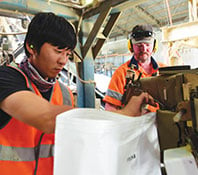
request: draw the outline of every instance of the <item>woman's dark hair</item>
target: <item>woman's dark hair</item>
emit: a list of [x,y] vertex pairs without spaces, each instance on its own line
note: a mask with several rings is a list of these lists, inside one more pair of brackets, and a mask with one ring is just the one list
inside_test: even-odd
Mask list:
[[51,44],[54,46],[56,46],[61,49],[63,48],[67,48],[71,50],[75,48],[77,40],[76,39],[76,35],[75,31],[73,27],[64,17],[58,16],[53,13],[49,12],[50,13],[40,13],[36,14],[30,23],[28,27],[28,30],[25,38],[24,45],[26,55],[29,57],[30,55],[26,47],[26,43],[30,44],[28,45],[33,45],[34,49],[39,53],[42,46],[46,42]]

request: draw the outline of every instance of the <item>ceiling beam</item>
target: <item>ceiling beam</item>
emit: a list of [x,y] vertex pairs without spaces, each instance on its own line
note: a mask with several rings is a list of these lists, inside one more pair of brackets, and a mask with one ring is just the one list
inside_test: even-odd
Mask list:
[[[173,20],[173,24],[176,24],[182,22],[180,21],[187,22],[188,21],[188,17],[186,16],[182,16],[184,17],[176,18]],[[167,24],[166,20],[165,22],[164,20],[161,24],[163,25],[161,26],[166,26]]]
[[2,9],[0,9],[0,16],[9,17],[11,18],[24,19],[24,20],[27,19],[26,15],[25,15],[21,13],[19,13],[16,11],[14,12],[13,10],[12,12],[8,10]]
[[192,21],[194,22],[190,22],[173,26],[167,27],[163,27],[162,30],[162,41],[165,42],[170,42],[174,41],[183,40],[193,39],[194,37],[198,37],[198,21]]
[[147,22],[148,20],[151,21],[152,24],[154,24],[159,27],[161,26],[161,22],[158,20],[153,16],[142,8],[143,7],[137,6],[133,7],[133,8],[135,12],[136,13],[146,20]]
[[45,12],[53,12],[56,14],[64,17],[71,20],[77,20],[78,18],[77,11],[72,8],[67,7],[62,5],[57,4],[48,2],[44,0],[20,0],[16,1],[10,0],[1,0],[0,3],[0,9],[4,9],[14,13],[20,13],[24,14],[24,13],[33,15],[37,13],[42,11]]
[[113,13],[125,10],[125,9],[130,8],[133,6],[135,6],[143,3],[149,0],[110,0],[106,0],[102,2],[101,2],[99,6],[92,8],[86,9],[83,15],[83,19],[87,19],[88,18],[96,15],[100,13],[102,9],[106,8],[111,7],[113,8],[112,13]]

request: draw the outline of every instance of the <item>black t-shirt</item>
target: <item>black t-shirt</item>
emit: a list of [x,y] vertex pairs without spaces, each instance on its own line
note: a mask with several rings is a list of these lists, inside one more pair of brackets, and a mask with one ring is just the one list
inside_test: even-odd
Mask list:
[[[14,93],[19,91],[26,90],[30,91],[31,90],[27,87],[25,78],[24,77],[21,73],[13,68],[5,66],[0,66],[0,102],[10,95]],[[0,129],[4,127],[9,121],[11,118],[9,115],[0,109]],[[51,91],[46,92],[48,93],[42,94],[44,98],[45,98],[48,100],[51,93]]]

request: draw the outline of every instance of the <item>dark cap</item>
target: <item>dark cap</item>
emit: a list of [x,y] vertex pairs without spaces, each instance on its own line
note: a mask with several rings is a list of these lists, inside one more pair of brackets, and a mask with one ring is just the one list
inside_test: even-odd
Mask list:
[[132,32],[130,38],[134,40],[135,41],[132,43],[136,44],[134,43],[146,42],[150,43],[154,41],[153,34],[153,29],[151,25],[149,24],[144,24],[142,25],[136,25],[132,30]]

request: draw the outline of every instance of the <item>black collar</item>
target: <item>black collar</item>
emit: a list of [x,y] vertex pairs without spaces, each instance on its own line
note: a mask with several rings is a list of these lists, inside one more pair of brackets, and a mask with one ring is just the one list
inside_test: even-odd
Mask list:
[[[134,55],[131,59],[130,64],[129,62],[128,67],[131,67],[133,64],[137,70],[139,68],[138,63],[139,62],[135,59]],[[159,67],[157,63],[151,55],[151,63],[153,67],[154,70],[157,70]]]

